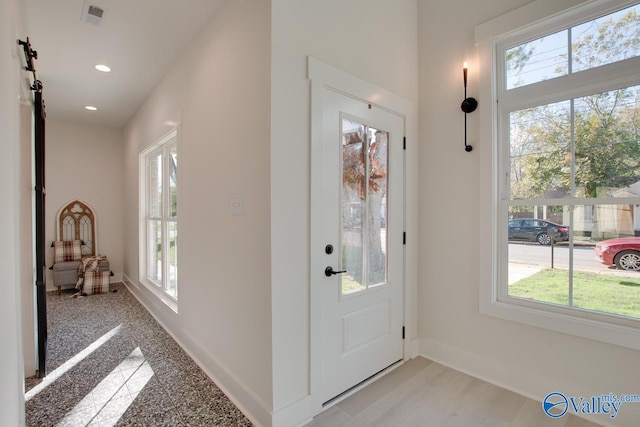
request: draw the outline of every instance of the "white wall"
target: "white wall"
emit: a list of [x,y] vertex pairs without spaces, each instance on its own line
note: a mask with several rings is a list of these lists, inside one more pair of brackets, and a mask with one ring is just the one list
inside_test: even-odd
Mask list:
[[4,425],[19,426],[24,425],[24,378],[21,315],[21,285],[30,279],[22,277],[20,257],[22,245],[20,233],[21,227],[20,217],[23,197],[20,181],[25,165],[21,157],[20,144],[21,140],[20,111],[21,102],[28,103],[28,94],[21,89],[21,79],[27,75],[20,71],[24,66],[24,57],[17,43],[18,39],[26,39],[26,34],[21,3],[17,0],[0,0],[0,141],[2,141],[2,154],[0,158],[0,198],[3,202],[3,207],[0,211],[0,222],[4,227],[3,237],[5,242],[0,249],[0,271],[2,271],[2,298],[0,298],[0,341],[3,349],[0,354],[0,424]]
[[[423,355],[539,400],[550,392],[559,390],[588,397],[605,393],[638,393],[640,352],[632,350],[485,316],[479,314],[479,287],[489,279],[480,275],[479,259],[489,246],[479,238],[481,227],[489,227],[479,221],[479,207],[490,201],[491,192],[480,172],[491,167],[484,163],[491,159],[485,155],[490,148],[479,144],[478,112],[469,116],[469,143],[475,147],[472,153],[466,153],[463,147],[464,127],[460,104],[463,98],[461,67],[463,61],[469,61],[469,96],[479,96],[477,60],[474,44],[474,26],[526,4],[529,0],[479,0],[475,2],[452,0],[447,2],[423,1],[419,2],[420,54],[420,187],[421,225],[419,309],[420,350]],[[636,426],[640,415],[640,404],[627,404],[614,421],[606,417],[591,420],[619,426]],[[479,99],[479,109],[487,108],[488,99]],[[568,7],[580,1],[563,1]],[[556,5],[558,0],[544,0]]]
[[[61,121],[48,117],[46,125],[46,215],[46,241],[48,245],[56,239],[56,217],[60,209],[73,199],[80,199],[91,206],[96,216],[96,236],[98,247],[98,253],[108,257],[111,271],[115,273],[112,282],[121,281],[123,268],[123,217],[122,213],[123,199],[123,135],[121,130],[113,128]],[[47,269],[47,286],[49,290],[55,289],[52,271]],[[46,256],[48,266],[53,265],[54,249],[48,249]]]
[[310,153],[310,90],[306,66],[308,55],[417,103],[417,6],[415,0],[376,2],[364,0],[340,1],[272,0],[272,8],[271,187],[271,243],[272,267],[274,412],[289,412],[310,393],[310,338],[309,253]]
[[[232,0],[222,5],[216,15],[148,98],[125,129],[124,176],[125,253],[124,270],[133,291],[243,410],[263,425],[269,425],[272,399],[271,382],[271,323],[269,203],[269,128],[270,1]],[[158,303],[138,281],[138,154],[177,123],[181,123],[178,142],[179,292],[179,315],[173,315],[171,310]],[[229,206],[234,195],[244,199],[244,216],[232,216]]]

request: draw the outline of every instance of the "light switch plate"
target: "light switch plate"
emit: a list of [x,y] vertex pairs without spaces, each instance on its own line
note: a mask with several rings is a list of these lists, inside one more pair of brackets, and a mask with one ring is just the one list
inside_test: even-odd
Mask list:
[[244,202],[242,196],[233,196],[231,199],[230,203],[230,207],[231,215],[234,216],[242,216],[244,213]]

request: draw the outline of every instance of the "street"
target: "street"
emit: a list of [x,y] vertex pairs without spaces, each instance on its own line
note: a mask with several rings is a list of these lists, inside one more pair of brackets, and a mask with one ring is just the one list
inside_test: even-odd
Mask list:
[[[530,275],[534,274],[543,269],[551,268],[551,255],[552,247],[537,244],[519,243],[509,243],[509,282],[510,284]],[[640,272],[618,270],[618,269],[606,266],[598,261],[596,257],[592,246],[583,247],[577,245],[573,250],[573,260],[574,270],[590,272],[600,274],[608,274],[617,276],[634,278],[640,280]],[[554,255],[554,268],[568,270],[569,268],[569,249],[568,245],[556,245],[553,247]]]

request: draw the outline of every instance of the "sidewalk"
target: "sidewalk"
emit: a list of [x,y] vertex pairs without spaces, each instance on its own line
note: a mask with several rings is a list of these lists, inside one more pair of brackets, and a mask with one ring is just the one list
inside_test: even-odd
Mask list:
[[518,263],[509,263],[509,267],[508,276],[509,280],[508,284],[510,285],[523,279],[533,275],[544,269],[542,267]]

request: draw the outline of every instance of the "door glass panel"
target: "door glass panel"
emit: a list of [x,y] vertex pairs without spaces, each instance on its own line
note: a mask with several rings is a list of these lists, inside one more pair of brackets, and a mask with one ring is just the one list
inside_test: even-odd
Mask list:
[[342,218],[342,269],[347,271],[341,276],[342,284],[342,294],[349,294],[367,289],[368,287],[386,283],[387,269],[386,253],[387,249],[387,219],[386,202],[387,198],[388,132],[382,131],[350,119],[343,118],[342,123],[342,187],[341,196]]
[[367,284],[371,286],[386,283],[386,251],[387,247],[386,234],[386,218],[387,163],[388,151],[388,132],[381,131],[373,128],[369,128],[369,135],[368,164],[369,174],[367,186],[368,239],[367,243],[368,253],[368,276]]
[[342,214],[342,269],[347,271],[341,276],[342,282],[342,294],[348,294],[365,289],[363,278],[363,219],[365,207],[366,189],[364,184],[365,180],[365,152],[364,148],[366,136],[364,125],[344,118],[342,124],[342,192],[341,196]]

